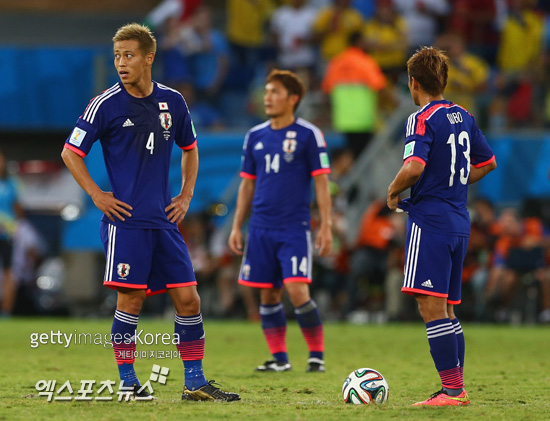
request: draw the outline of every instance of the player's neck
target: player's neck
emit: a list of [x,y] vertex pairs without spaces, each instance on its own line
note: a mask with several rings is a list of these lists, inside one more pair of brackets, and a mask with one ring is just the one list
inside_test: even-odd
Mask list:
[[290,113],[289,114],[285,114],[280,116],[272,117],[270,119],[271,124],[270,125],[272,129],[276,130],[284,128],[289,126],[294,123],[296,119],[294,115],[295,114]]
[[421,108],[423,107],[429,103],[435,101],[439,101],[444,100],[444,98],[442,94],[435,96],[425,93],[419,95],[419,104]]
[[154,89],[154,85],[151,79],[147,81],[142,80],[137,83],[133,84],[125,84],[124,86],[127,92],[131,95],[138,98],[143,98],[148,96],[152,94]]

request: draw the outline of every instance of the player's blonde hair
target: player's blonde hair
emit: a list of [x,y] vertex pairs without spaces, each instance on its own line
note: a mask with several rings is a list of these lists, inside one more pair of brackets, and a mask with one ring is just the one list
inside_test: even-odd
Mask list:
[[432,47],[428,47],[424,46],[418,50],[407,62],[407,69],[409,78],[414,78],[421,86],[424,91],[433,96],[442,94],[447,84],[449,64],[449,60],[442,50]]
[[135,40],[138,41],[140,48],[144,56],[151,52],[156,54],[156,45],[157,47],[156,39],[150,29],[146,26],[136,23],[130,23],[119,28],[113,38],[113,43],[121,41]]

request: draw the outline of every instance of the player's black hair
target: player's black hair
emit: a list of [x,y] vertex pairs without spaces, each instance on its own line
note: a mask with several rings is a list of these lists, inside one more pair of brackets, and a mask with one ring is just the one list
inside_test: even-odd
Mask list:
[[301,100],[305,94],[305,87],[296,74],[290,71],[285,70],[273,69],[269,74],[266,80],[266,84],[274,81],[278,81],[283,85],[290,95],[298,95],[298,100],[294,107],[294,111],[296,110]]

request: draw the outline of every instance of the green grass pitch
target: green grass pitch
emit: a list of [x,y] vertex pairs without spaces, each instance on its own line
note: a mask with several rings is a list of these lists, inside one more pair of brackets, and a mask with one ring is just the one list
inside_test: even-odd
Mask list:
[[[240,393],[243,401],[231,403],[203,402],[184,402],[180,400],[183,381],[182,362],[177,359],[136,359],[136,369],[142,383],[149,378],[153,364],[171,368],[165,386],[152,382],[158,402],[117,402],[116,387],[113,402],[47,402],[45,397],[39,397],[34,386],[38,380],[57,380],[56,390],[69,379],[75,392],[80,388],[80,380],[119,380],[112,349],[106,349],[99,345],[42,345],[33,349],[30,342],[31,332],[49,332],[106,334],[110,332],[111,320],[38,319],[16,319],[0,320],[2,368],[0,372],[0,419],[113,419],[165,420],[170,419],[309,420],[348,420],[354,417],[385,419],[405,418],[412,420],[459,418],[463,420],[496,419],[550,419],[550,329],[546,327],[525,327],[517,328],[465,324],[466,348],[465,382],[472,402],[469,407],[427,408],[410,407],[413,402],[424,399],[439,388],[438,376],[430,356],[424,327],[422,323],[355,326],[344,324],[326,324],[325,331],[327,373],[305,373],[307,349],[296,323],[289,323],[287,340],[293,371],[285,373],[255,373],[252,369],[269,355],[258,323],[205,321],[206,339],[205,372],[208,378],[221,383],[224,389]],[[379,370],[386,378],[391,389],[388,404],[379,406],[347,405],[342,402],[341,388],[345,378],[353,369],[369,367]],[[138,327],[146,333],[172,332],[173,321],[143,319]],[[174,346],[152,345],[137,349],[169,351]]]

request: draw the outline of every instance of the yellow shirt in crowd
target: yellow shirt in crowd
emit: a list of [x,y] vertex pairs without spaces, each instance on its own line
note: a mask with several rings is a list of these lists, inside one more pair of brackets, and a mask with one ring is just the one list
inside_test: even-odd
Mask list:
[[227,22],[227,35],[230,42],[246,47],[258,47],[262,45],[264,41],[264,25],[276,7],[274,0],[227,0],[226,4]]
[[351,8],[345,9],[339,16],[335,16],[335,9],[328,7],[320,11],[314,24],[314,33],[318,34],[322,34],[321,39],[321,53],[324,60],[328,60],[346,49],[348,45],[348,39],[351,33],[361,30],[362,22],[362,18],[359,12]]
[[500,69],[506,72],[519,72],[528,68],[541,53],[542,45],[544,22],[541,16],[532,11],[528,10],[521,13],[525,22],[524,26],[516,19],[509,17],[506,21],[501,34],[501,40],[498,52],[497,62]]
[[490,67],[484,60],[474,55],[468,53],[464,53],[457,62],[451,62],[448,74],[448,82],[445,91],[445,96],[448,100],[456,103],[462,106],[472,113],[475,113],[475,97],[479,92],[479,87],[486,83],[489,79]]
[[373,19],[366,22],[364,26],[363,32],[365,39],[368,43],[378,44],[376,48],[367,50],[369,54],[373,57],[383,69],[388,69],[400,67],[404,67],[407,59],[407,26],[405,20],[401,17],[397,17],[394,25],[385,24],[377,20]]

